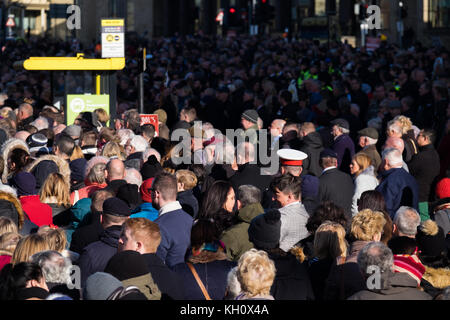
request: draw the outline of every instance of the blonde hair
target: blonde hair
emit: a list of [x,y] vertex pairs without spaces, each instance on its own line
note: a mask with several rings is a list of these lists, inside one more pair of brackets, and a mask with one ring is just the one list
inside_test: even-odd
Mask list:
[[403,115],[399,115],[394,118],[394,121],[398,123],[400,126],[402,130],[402,133],[405,134],[410,130],[412,129],[412,121],[407,117]]
[[44,183],[40,191],[40,201],[43,203],[55,203],[59,206],[67,207],[71,206],[70,195],[70,191],[69,187],[65,182],[64,177],[59,173],[51,173],[47,178]]
[[15,232],[8,232],[1,235],[0,236],[0,254],[3,255],[12,255],[16,248],[17,244],[22,237],[19,233]]
[[190,190],[194,188],[197,184],[197,178],[195,174],[192,171],[188,170],[179,170],[177,171],[176,172],[177,182],[184,184],[184,189],[186,190]]
[[274,263],[268,256],[268,254],[264,251],[253,249],[251,249],[244,253],[239,260],[237,268],[237,276],[243,290],[247,296],[252,297],[259,295],[270,295],[270,289],[273,283],[275,277],[276,271]]
[[352,221],[351,228],[351,233],[357,240],[368,241],[373,241],[373,237],[378,233],[382,233],[386,220],[384,217],[384,214],[378,211],[373,211],[369,209],[364,209],[354,216]]
[[361,153],[357,153],[353,158],[353,160],[355,160],[359,167],[359,169],[356,173],[355,176],[357,176],[362,172],[368,168],[372,163],[372,161],[370,157],[365,154]]
[[345,238],[346,232],[342,225],[338,223],[328,221],[323,222],[316,231],[314,238],[314,253],[317,258],[322,259],[329,257],[331,257],[334,259],[341,256],[346,256],[347,250],[347,244]]
[[101,123],[106,123],[110,120],[110,116],[108,114],[104,109],[100,108],[96,109],[95,108],[94,112],[97,116],[98,121],[103,122]]
[[0,216],[0,235],[4,235],[3,234],[12,232],[14,233],[18,233],[18,228],[14,221],[8,217],[2,216]]
[[161,235],[159,225],[145,218],[132,218],[125,221],[123,225],[123,230],[128,229],[130,232],[131,236],[135,241],[139,241],[143,243],[144,247],[148,250],[154,249],[155,252],[161,241]]
[[84,155],[80,146],[76,145],[71,156],[69,160],[71,161],[75,161],[73,160],[84,158]]
[[112,141],[110,141],[106,143],[102,151],[102,156],[109,158],[116,157],[121,160],[124,161],[125,159],[122,148],[121,147],[118,142]]
[[41,235],[35,234],[31,234],[19,240],[12,256],[11,262],[13,265],[17,264],[21,262],[28,262],[31,256],[36,253],[43,251],[49,250],[49,246],[45,239]]
[[57,251],[61,253],[66,249],[67,242],[67,238],[64,230],[60,228],[52,228],[48,226],[41,226],[38,231],[37,234],[43,237],[48,245],[49,246],[49,250],[52,250]]

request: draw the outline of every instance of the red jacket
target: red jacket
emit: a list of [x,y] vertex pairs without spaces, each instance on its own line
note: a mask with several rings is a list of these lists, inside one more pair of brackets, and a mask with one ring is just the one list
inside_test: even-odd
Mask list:
[[29,196],[21,196],[20,199],[23,211],[27,214],[30,220],[35,224],[40,227],[44,225],[53,225],[52,209],[48,204],[44,204],[40,202],[39,195],[31,195]]

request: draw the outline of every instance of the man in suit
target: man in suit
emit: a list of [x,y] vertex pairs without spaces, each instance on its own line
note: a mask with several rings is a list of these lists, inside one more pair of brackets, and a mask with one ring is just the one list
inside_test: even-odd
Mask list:
[[322,175],[319,178],[319,202],[328,201],[333,201],[338,206],[343,208],[348,218],[351,219],[352,217],[351,211],[352,199],[354,191],[354,184],[351,176],[341,171],[337,168],[338,164],[338,155],[332,149],[324,149],[320,155],[320,162],[323,169]]

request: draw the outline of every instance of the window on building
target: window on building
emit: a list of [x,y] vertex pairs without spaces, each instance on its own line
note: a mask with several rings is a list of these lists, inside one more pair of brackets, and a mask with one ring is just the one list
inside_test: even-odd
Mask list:
[[431,28],[450,28],[450,0],[424,0],[424,22]]

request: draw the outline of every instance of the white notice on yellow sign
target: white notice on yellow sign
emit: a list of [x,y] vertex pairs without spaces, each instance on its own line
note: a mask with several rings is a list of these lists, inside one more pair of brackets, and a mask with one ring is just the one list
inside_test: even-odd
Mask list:
[[125,28],[124,23],[124,19],[102,19],[101,22],[102,46],[102,58],[125,58],[125,41],[124,32]]

